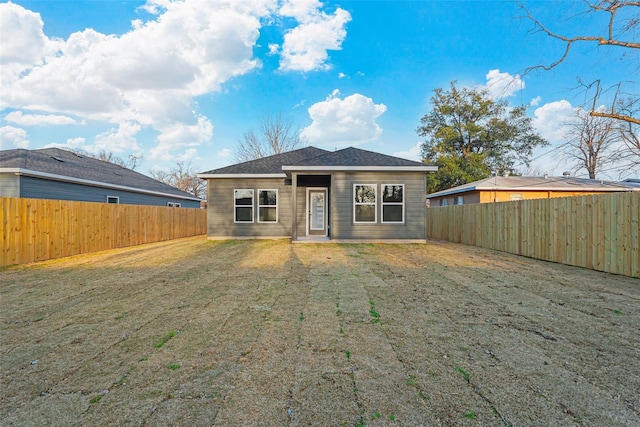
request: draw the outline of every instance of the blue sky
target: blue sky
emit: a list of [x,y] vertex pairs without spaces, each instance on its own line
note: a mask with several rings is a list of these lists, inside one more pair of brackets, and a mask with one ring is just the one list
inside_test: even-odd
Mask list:
[[[578,88],[578,77],[587,83],[601,77],[604,87],[625,80],[625,90],[637,93],[638,57],[623,57],[624,49],[576,45],[567,60],[552,71],[522,72],[529,66],[552,63],[562,55],[564,45],[542,34],[529,31],[534,27],[514,1],[348,1],[234,0],[70,1],[18,1],[1,3],[1,51],[0,136],[3,149],[57,146],[96,152],[102,149],[124,158],[131,154],[145,155],[139,172],[170,168],[177,161],[189,162],[199,172],[235,163],[233,152],[246,131],[256,128],[266,116],[280,113],[300,128],[308,144],[327,149],[351,146],[418,160],[421,138],[414,132],[429,109],[433,90],[455,80],[462,86],[486,86],[495,97],[506,97],[512,105],[526,104],[537,129],[553,145],[536,151],[531,171],[559,175],[568,167],[554,148],[563,141],[563,125],[590,96]],[[605,21],[576,13],[584,9],[584,2],[524,1],[533,14],[556,31],[571,35],[590,33],[603,34]],[[614,93],[605,93],[600,103],[609,102]]]

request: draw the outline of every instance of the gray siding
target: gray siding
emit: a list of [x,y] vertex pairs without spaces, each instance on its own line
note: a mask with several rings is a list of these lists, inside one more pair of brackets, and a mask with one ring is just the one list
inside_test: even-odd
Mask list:
[[[292,185],[284,185],[284,178],[278,179],[208,179],[208,209],[207,213],[208,231],[208,237],[244,237],[248,238],[271,237],[291,237],[292,212],[291,208],[292,200]],[[257,198],[259,189],[278,189],[278,223],[257,223]],[[254,189],[254,196],[253,223],[234,223],[234,189]]]
[[106,203],[108,196],[114,196],[119,197],[119,204],[128,204],[160,206],[167,206],[167,202],[180,203],[182,207],[189,208],[199,208],[201,204],[197,201],[193,201],[165,196],[157,196],[104,188],[31,177],[20,176],[20,197],[27,198],[54,199],[63,200],[84,201]]
[[[425,239],[425,209],[426,181],[424,173],[390,173],[369,172],[365,173],[334,173],[332,179],[330,215],[331,239],[354,239]],[[353,184],[375,184],[377,188],[377,198],[376,202],[377,220],[376,224],[362,224],[353,222]],[[405,222],[401,224],[386,224],[381,222],[382,215],[381,211],[382,207],[380,196],[381,184],[404,184],[404,196]]]
[[0,176],[0,196],[5,197],[20,197],[20,181],[18,176],[13,173],[2,173]]

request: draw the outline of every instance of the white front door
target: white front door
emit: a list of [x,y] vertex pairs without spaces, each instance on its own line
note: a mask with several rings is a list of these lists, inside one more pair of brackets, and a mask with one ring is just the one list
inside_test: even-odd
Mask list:
[[326,212],[326,189],[315,190],[309,189],[307,202],[308,210],[308,220],[307,235],[325,236],[327,235]]

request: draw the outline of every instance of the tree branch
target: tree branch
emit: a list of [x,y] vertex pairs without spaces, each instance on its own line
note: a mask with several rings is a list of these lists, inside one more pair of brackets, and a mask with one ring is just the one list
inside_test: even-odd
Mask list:
[[640,124],[640,119],[625,115],[621,114],[613,113],[608,113],[596,111],[592,111],[591,110],[590,115],[594,117],[599,117],[610,118],[620,120],[637,124]]
[[[580,42],[595,42],[599,45],[617,46],[627,48],[640,49],[640,42],[620,40],[614,37],[614,25],[616,17],[616,12],[620,9],[626,7],[640,7],[640,2],[636,1],[603,1],[598,4],[590,4],[591,9],[611,14],[608,25],[608,38],[597,36],[587,36],[567,37],[556,33],[550,30],[531,14],[527,7],[520,3],[517,4],[526,14],[526,18],[532,21],[537,28],[551,37],[566,43],[566,47],[562,57],[549,65],[539,65],[527,68],[525,73],[538,69],[550,70],[557,66],[565,60],[573,43]],[[602,4],[608,4],[610,7],[603,7]]]

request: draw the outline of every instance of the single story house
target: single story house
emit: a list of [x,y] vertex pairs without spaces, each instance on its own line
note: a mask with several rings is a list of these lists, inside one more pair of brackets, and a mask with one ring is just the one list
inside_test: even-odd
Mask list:
[[313,147],[301,149],[229,166],[198,174],[200,178],[207,180],[208,190],[208,238],[214,239],[261,238],[290,238],[293,242],[306,241],[384,241],[425,242],[425,216],[426,174],[438,170],[435,166],[355,148],[347,148],[332,152]]
[[432,207],[444,206],[461,204],[488,203],[532,199],[575,196],[625,191],[634,191],[633,187],[624,183],[571,177],[551,177],[495,176],[426,195],[427,203]]
[[56,148],[34,150],[16,149],[0,151],[0,196],[7,197],[33,198],[128,204],[199,208],[201,200],[193,195],[134,171],[115,164]]

